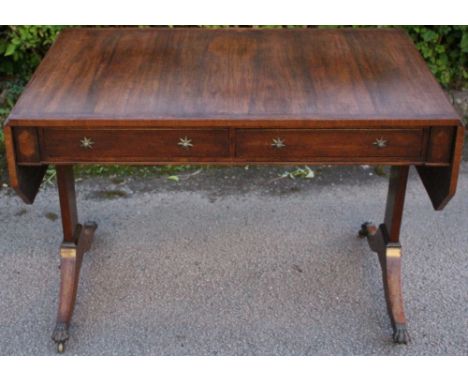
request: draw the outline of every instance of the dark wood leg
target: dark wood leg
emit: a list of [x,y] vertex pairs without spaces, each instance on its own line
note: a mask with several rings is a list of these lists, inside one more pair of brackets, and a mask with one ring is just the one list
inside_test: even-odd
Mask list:
[[59,302],[56,325],[52,338],[57,345],[57,351],[64,352],[65,344],[69,337],[68,330],[72,316],[75,303],[79,278],[79,274],[83,255],[90,247],[94,233],[97,227],[96,223],[91,222],[81,225],[78,223],[74,182],[73,167],[68,165],[61,165],[56,167],[57,173],[57,180],[64,238],[60,250],[60,270],[61,276],[59,298]]
[[405,317],[401,283],[401,246],[399,240],[400,230],[402,219],[405,194],[408,176],[409,166],[393,166],[391,170],[384,222],[378,228],[371,223],[364,223],[359,233],[360,237],[367,237],[370,247],[373,251],[377,252],[381,266],[382,271],[384,288],[388,311],[393,328],[393,342],[400,344],[406,344],[410,341]]

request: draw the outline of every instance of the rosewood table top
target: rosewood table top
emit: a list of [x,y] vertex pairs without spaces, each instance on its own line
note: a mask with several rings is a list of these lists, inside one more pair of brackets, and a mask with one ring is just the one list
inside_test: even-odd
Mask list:
[[455,125],[459,118],[406,33],[396,29],[287,29],[281,30],[231,29],[214,30],[193,28],[179,29],[90,28],[86,29],[69,29],[62,32],[39,67],[10,116],[10,124],[40,126],[84,124],[89,125],[109,124],[131,126],[152,125],[177,126],[181,124],[193,126],[252,126],[256,127],[273,125],[326,127],[338,125],[355,126],[372,122],[372,126],[389,125]]

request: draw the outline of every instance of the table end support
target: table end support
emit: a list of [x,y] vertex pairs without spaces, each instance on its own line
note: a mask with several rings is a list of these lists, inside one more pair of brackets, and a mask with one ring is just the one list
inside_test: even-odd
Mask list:
[[78,234],[78,238],[76,242],[63,242],[60,249],[60,270],[61,276],[59,298],[59,302],[56,325],[52,337],[53,341],[57,344],[57,352],[62,353],[65,349],[65,344],[69,337],[69,328],[75,304],[78,286],[79,276],[83,256],[90,248],[94,233],[97,228],[97,224],[93,222],[86,222],[83,226],[79,225],[77,229]]
[[55,329],[52,335],[52,340],[56,343],[58,352],[61,353],[65,350],[65,345],[69,337],[69,328],[72,317],[76,299],[81,265],[84,253],[89,250],[98,224],[92,222],[88,222],[83,225],[78,223],[75,188],[74,183],[73,166],[67,165],[61,165],[57,167],[57,181],[60,203],[63,232],[63,241],[60,248],[60,285],[58,309]]
[[405,317],[401,278],[401,257],[402,251],[399,239],[409,167],[407,166],[393,166],[391,170],[384,222],[379,227],[369,222],[362,224],[359,237],[366,237],[370,246],[371,250],[377,253],[381,267],[386,303],[393,330],[393,342],[397,344],[406,344],[410,342],[410,338]]

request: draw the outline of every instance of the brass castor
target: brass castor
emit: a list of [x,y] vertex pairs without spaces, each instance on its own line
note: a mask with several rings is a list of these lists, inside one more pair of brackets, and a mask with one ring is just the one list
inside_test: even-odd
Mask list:
[[59,353],[63,353],[65,350],[65,342],[58,342],[57,345],[57,352]]
[[396,324],[394,328],[393,337],[393,342],[397,344],[407,344],[410,342],[410,338],[409,333],[406,327],[406,325]]
[[371,222],[366,222],[361,225],[361,229],[359,230],[358,235],[359,238],[363,238],[373,235],[377,232],[377,227]]
[[58,353],[63,353],[65,350],[65,344],[68,339],[69,339],[68,326],[66,323],[57,323],[52,336],[52,340],[56,343]]

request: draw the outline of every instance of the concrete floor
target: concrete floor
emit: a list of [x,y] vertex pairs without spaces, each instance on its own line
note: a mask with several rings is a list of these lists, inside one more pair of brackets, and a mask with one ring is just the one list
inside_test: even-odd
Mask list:
[[[444,211],[435,213],[415,172],[411,172],[402,236],[404,254],[403,277],[406,310],[412,342],[409,346],[394,346],[391,341],[391,328],[386,312],[380,271],[376,255],[369,250],[366,241],[355,238],[360,225],[365,220],[381,221],[387,186],[386,177],[369,176],[369,169],[325,169],[315,179],[283,180],[271,181],[276,170],[212,169],[177,183],[165,180],[84,180],[77,185],[81,220],[95,219],[99,225],[92,249],[84,259],[77,303],[66,355],[468,355],[468,173],[464,164],[457,195]],[[53,186],[40,192],[34,206],[26,206],[6,188],[0,194],[0,355],[56,355],[50,336],[54,325],[58,286],[58,249],[61,233],[57,195]]]

